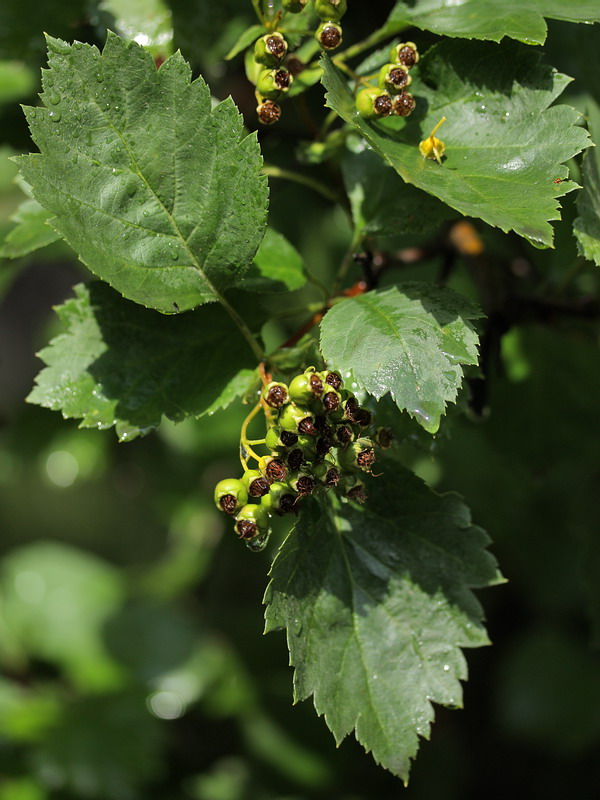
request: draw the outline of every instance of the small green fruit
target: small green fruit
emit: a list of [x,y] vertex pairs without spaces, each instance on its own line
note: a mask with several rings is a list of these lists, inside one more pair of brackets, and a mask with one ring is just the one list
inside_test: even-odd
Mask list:
[[274,381],[270,381],[263,389],[262,396],[265,401],[271,408],[278,409],[289,402],[289,394],[287,385],[285,383]]
[[224,479],[216,485],[214,493],[214,500],[217,507],[220,510],[230,515],[235,515],[237,511],[243,507],[248,501],[248,491],[242,480],[236,479]]
[[247,470],[242,477],[242,481],[247,489],[249,497],[261,497],[268,493],[270,484],[266,477],[258,470]]
[[251,540],[262,534],[267,533],[270,529],[270,519],[268,510],[261,504],[248,504],[243,506],[236,516],[235,529],[239,537],[245,540]]
[[408,88],[412,81],[407,68],[400,64],[386,64],[380,69],[378,82],[381,89],[393,94],[397,94]]
[[323,383],[319,374],[315,372],[310,373],[306,373],[296,376],[291,382],[289,388],[290,399],[295,403],[301,405],[308,405],[314,398],[321,397],[323,393]]
[[301,434],[309,436],[314,436],[317,431],[314,424],[315,419],[309,410],[294,403],[290,403],[282,409],[278,418],[278,422],[282,429],[297,434]]
[[259,74],[256,85],[257,91],[262,97],[272,100],[277,100],[286,94],[289,90],[293,81],[293,77],[288,70],[281,68],[280,69],[264,70]]
[[347,4],[346,0],[315,0],[314,5],[315,13],[324,21],[339,22],[347,10]]
[[360,91],[357,95],[355,101],[355,106],[360,116],[366,119],[373,119],[387,116],[392,113],[392,99],[388,92],[382,91],[378,88],[374,87],[369,87]]
[[404,42],[392,47],[390,54],[390,61],[404,66],[408,69],[411,69],[419,60],[419,55],[416,44],[412,42]]
[[269,494],[264,496],[261,500],[261,506],[271,513],[275,513],[281,516],[296,510],[297,496],[289,485],[283,482],[276,482],[271,485]]
[[322,48],[327,51],[331,51],[336,49],[341,45],[343,40],[342,36],[343,32],[341,26],[332,21],[328,21],[321,24],[318,28],[315,34],[315,38]]
[[287,53],[288,47],[286,40],[280,32],[272,32],[258,39],[255,44],[254,55],[255,61],[267,67],[276,67],[283,59]]

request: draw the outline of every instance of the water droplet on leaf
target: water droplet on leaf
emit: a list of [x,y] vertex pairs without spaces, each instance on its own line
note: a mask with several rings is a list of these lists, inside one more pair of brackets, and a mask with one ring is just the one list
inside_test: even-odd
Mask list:
[[50,111],[48,115],[50,119],[54,122],[59,122],[61,118],[61,114],[60,110],[56,109],[51,111]]

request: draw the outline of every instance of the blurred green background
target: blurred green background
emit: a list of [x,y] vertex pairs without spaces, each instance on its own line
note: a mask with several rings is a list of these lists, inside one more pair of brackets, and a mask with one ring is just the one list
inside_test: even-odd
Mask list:
[[[262,595],[281,530],[264,553],[254,556],[241,546],[211,504],[214,482],[235,470],[239,428],[246,411],[239,406],[200,421],[163,425],[157,434],[118,446],[113,433],[77,429],[76,423],[23,402],[41,365],[34,354],[57,329],[51,307],[68,296],[72,285],[89,276],[60,242],[18,261],[0,261],[0,800],[154,800],[371,800],[463,800],[512,797],[600,799],[600,515],[598,301],[598,271],[578,260],[570,229],[575,213],[573,197],[567,197],[554,251],[537,251],[515,238],[480,227],[491,269],[498,270],[498,286],[514,300],[544,302],[545,314],[508,313],[496,298],[478,296],[470,262],[456,263],[451,284],[483,302],[489,318],[485,332],[485,379],[476,379],[435,440],[410,435],[402,448],[406,463],[438,490],[460,491],[494,541],[494,551],[510,583],[482,595],[494,647],[468,653],[471,674],[462,711],[438,710],[431,743],[424,742],[408,788],[377,767],[352,739],[338,748],[309,703],[291,706],[291,675],[283,633],[262,638]],[[159,56],[175,44],[209,82],[216,98],[232,95],[254,128],[254,98],[239,57],[229,64],[222,59],[252,18],[250,0],[172,0],[168,10],[156,3],[68,0],[4,0],[0,10],[0,241],[13,226],[10,218],[24,198],[9,157],[32,148],[19,103],[35,104],[45,47],[42,32],[102,44],[107,25],[125,33],[132,16]],[[327,278],[348,245],[349,229],[343,213],[302,186],[272,182],[272,221],[298,248],[313,271]],[[547,60],[576,78],[568,99],[583,110],[599,96],[600,42],[597,28],[551,24]],[[311,138],[311,121],[324,118],[321,89],[288,105],[282,125],[259,134],[268,162],[293,167],[298,143]],[[354,2],[344,24],[348,44],[384,21],[392,1],[366,7]],[[400,278],[434,280],[444,266],[439,258],[403,270]],[[271,345],[281,341],[304,319],[291,315],[264,330]],[[318,166],[299,168],[337,184],[337,167]],[[407,237],[394,246],[421,244],[421,237]],[[421,48],[434,38],[414,33]]]

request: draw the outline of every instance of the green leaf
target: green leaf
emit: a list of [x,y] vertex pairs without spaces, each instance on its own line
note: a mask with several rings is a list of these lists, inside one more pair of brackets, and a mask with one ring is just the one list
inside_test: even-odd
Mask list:
[[159,426],[162,414],[175,421],[190,416],[199,416],[225,406],[246,389],[253,376],[249,369],[255,362],[252,352],[220,306],[211,306],[180,315],[166,317],[125,300],[103,283],[95,282],[75,287],[75,297],[56,309],[64,329],[39,355],[47,366],[39,375],[27,401],[62,412],[65,418],[81,418],[81,427],[109,428],[114,425],[121,440],[132,438]]
[[253,265],[239,287],[245,290],[264,293],[276,293],[296,290],[302,287],[306,281],[303,269],[303,260],[299,253],[285,237],[271,228],[267,228],[264,238],[254,258]]
[[460,681],[468,675],[460,648],[482,646],[489,642],[482,624],[482,610],[470,590],[494,584],[501,580],[493,559],[484,549],[489,540],[482,530],[472,525],[468,510],[457,495],[438,495],[398,464],[387,458],[380,467],[383,476],[370,480],[368,506],[360,508],[348,503],[326,510],[314,499],[304,503],[299,520],[275,559],[266,596],[266,631],[286,628],[291,664],[295,666],[294,695],[296,702],[313,695],[316,712],[324,716],[338,743],[352,731],[377,762],[406,780],[410,763],[418,748],[418,736],[428,738],[434,714],[431,702],[455,707],[463,705]]
[[413,0],[413,2],[397,2],[382,30],[382,35],[392,36],[408,27],[414,27],[446,36],[499,41],[505,36],[530,44],[543,44],[547,34],[547,26],[543,17],[574,22],[600,22],[600,9],[597,0],[502,0],[454,0],[450,3],[445,0]]
[[327,314],[321,324],[321,347],[324,357],[343,373],[351,372],[358,385],[379,399],[389,392],[401,410],[407,410],[430,434],[437,431],[447,403],[455,400],[463,375],[461,364],[476,364],[478,337],[469,321],[482,315],[469,301],[450,290],[419,283],[406,283],[381,291],[373,291],[336,304]]
[[262,162],[255,135],[243,136],[243,120],[230,98],[212,109],[209,89],[201,78],[191,82],[190,67],[178,53],[170,58],[157,70],[149,52],[110,33],[103,53],[87,45],[49,39],[49,71],[45,71],[43,99],[47,107],[26,109],[32,134],[42,153],[20,158],[22,172],[31,185],[36,199],[57,217],[52,224],[90,269],[131,300],[169,314],[176,303],[180,311],[222,298],[222,291],[241,282],[263,237],[267,203],[267,179],[259,174]]
[[[573,226],[575,236],[577,240],[579,253],[600,267],[600,156],[598,147],[588,149],[583,158],[582,175],[583,188],[577,199],[577,208],[579,215],[575,220]],[[600,106],[594,104],[589,111],[589,117],[588,126],[594,140],[598,143],[600,134]]]
[[[537,244],[552,245],[552,230],[547,220],[559,219],[557,198],[576,187],[572,182],[553,183],[556,178],[566,178],[568,171],[563,163],[591,143],[586,131],[576,125],[579,113],[567,106],[547,107],[562,91],[570,79],[539,63],[539,54],[513,42],[502,45],[446,41],[431,49],[422,59],[411,89],[417,99],[417,109],[400,130],[394,130],[391,125],[403,126],[402,121],[391,120],[389,124],[367,122],[355,112],[353,98],[345,79],[328,58],[324,59],[324,84],[328,90],[327,102],[344,120],[357,128],[368,144],[407,181],[437,197],[463,214],[478,218],[505,231],[513,230]],[[437,136],[446,144],[446,156],[442,166],[421,156],[418,149],[419,141],[427,137],[443,115],[447,119]]]
[[243,31],[234,45],[225,57],[225,60],[231,60],[240,53],[251,45],[262,35],[266,32],[264,26],[256,24],[251,26]]
[[98,10],[112,16],[113,22],[108,26],[118,32],[120,36],[128,40],[133,40],[148,49],[154,57],[166,58],[173,52],[173,26],[171,12],[164,0],[101,0]]
[[442,221],[457,216],[449,207],[430,195],[404,182],[395,171],[382,160],[380,156],[369,149],[361,152],[345,154],[342,163],[342,168],[345,186],[350,200],[355,228],[365,234],[386,237],[399,236],[407,233],[416,234],[438,229]]
[[35,200],[28,199],[23,202],[19,208],[11,218],[17,225],[9,232],[0,246],[0,257],[17,258],[44,247],[60,239],[59,235],[46,223],[53,216]]

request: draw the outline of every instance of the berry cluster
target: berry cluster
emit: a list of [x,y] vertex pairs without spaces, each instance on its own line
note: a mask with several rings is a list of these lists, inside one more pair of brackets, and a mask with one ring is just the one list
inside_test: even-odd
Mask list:
[[419,55],[416,45],[412,42],[406,42],[393,46],[390,55],[390,63],[385,64],[378,73],[378,86],[370,86],[359,91],[355,99],[355,106],[360,116],[366,119],[380,118],[394,114],[402,117],[406,117],[411,114],[416,105],[414,97],[407,91],[412,81],[409,71],[419,62]]
[[367,499],[362,477],[371,471],[376,458],[375,446],[388,447],[392,438],[390,429],[380,428],[369,437],[374,420],[372,413],[360,405],[352,392],[343,388],[342,378],[337,372],[329,370],[319,372],[310,367],[287,384],[279,381],[270,381],[263,389],[261,401],[266,411],[268,429],[264,440],[251,444],[263,444],[269,451],[268,455],[258,456],[248,447],[258,464],[253,470],[246,467],[241,479],[227,479],[219,482],[215,489],[215,503],[220,510],[235,518],[235,531],[250,549],[257,551],[265,548],[270,532],[271,516],[297,513],[299,504],[304,497],[321,491],[334,490],[343,497],[362,503]]
[[[284,60],[288,53],[288,44],[284,36],[276,29],[259,38],[255,43],[254,60],[262,68],[256,78],[257,111],[258,119],[262,124],[269,125],[278,121],[282,113],[279,103],[289,91],[294,79],[294,72],[304,67],[299,60],[291,58],[286,67]],[[347,8],[347,0],[310,0],[313,4],[314,10],[321,22],[314,35],[322,49],[329,51],[336,49],[342,42],[342,29],[339,23]],[[296,13],[301,11],[309,4],[309,0],[282,0],[283,12]]]

